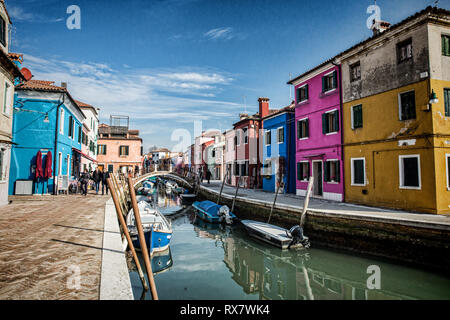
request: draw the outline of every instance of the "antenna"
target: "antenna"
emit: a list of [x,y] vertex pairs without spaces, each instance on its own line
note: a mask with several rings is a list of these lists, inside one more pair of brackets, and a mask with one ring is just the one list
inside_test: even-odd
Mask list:
[[246,97],[247,96],[243,95],[244,105],[244,113],[246,113]]
[[434,6],[437,7],[439,0],[437,0],[434,2]]
[[[289,85],[289,87],[290,101],[291,101],[293,100],[292,95],[292,85]],[[292,80],[292,75],[293,74],[289,73],[289,80]]]

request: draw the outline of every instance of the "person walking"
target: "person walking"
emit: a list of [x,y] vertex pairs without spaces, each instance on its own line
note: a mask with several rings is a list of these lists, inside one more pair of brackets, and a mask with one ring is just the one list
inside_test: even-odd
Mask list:
[[104,191],[106,188],[106,195],[108,195],[108,188],[107,179],[110,178],[110,174],[109,171],[104,171],[106,172],[102,172],[102,195],[104,195]]
[[95,185],[96,194],[98,195],[100,182],[102,179],[102,175],[98,167],[97,167],[93,173],[92,176],[92,180],[94,181]]
[[87,188],[89,180],[89,174],[86,168],[85,170],[80,176],[81,194],[87,195]]
[[208,168],[206,174],[207,183],[210,184],[210,181],[212,174]]

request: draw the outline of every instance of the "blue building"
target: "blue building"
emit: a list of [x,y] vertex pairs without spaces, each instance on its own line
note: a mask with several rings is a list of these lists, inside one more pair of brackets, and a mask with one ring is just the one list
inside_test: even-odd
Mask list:
[[[16,86],[15,90],[13,128],[13,146],[11,152],[11,161],[9,185],[9,194],[16,194],[18,183],[23,182],[28,186],[32,183],[32,194],[38,194],[55,193],[59,178],[61,183],[67,175],[69,181],[79,174],[80,167],[82,123],[85,118],[83,113],[69,93],[65,85],[55,86],[52,81],[30,80]],[[48,153],[51,152],[51,175],[47,178],[35,178],[38,151],[42,152],[42,168],[45,169]]]
[[263,118],[263,122],[264,134],[262,146],[263,150],[263,190],[275,192],[278,186],[277,182],[283,174],[284,189],[279,192],[290,193],[295,193],[295,175],[296,171],[295,164],[295,104],[291,105],[277,111]]

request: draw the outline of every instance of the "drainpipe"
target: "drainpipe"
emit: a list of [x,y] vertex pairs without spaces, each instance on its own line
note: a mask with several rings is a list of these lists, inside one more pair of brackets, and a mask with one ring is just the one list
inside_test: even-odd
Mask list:
[[53,177],[54,183],[53,194],[56,195],[57,195],[56,184],[56,173],[57,153],[57,145],[58,141],[59,125],[59,116],[60,112],[59,111],[61,106],[64,104],[65,100],[65,96],[63,93],[63,101],[57,106],[56,111],[56,119],[55,136],[54,153],[55,151],[53,162],[54,162],[53,167]]
[[344,137],[343,116],[343,104],[342,83],[342,69],[341,64],[338,64],[333,61],[332,62],[333,65],[338,67],[339,75],[339,84],[340,108],[341,112],[340,119],[341,143],[341,149],[342,167],[340,180],[341,180],[343,188],[342,191],[343,192],[342,197],[342,201],[345,202],[345,183],[344,170],[345,166],[344,159]]

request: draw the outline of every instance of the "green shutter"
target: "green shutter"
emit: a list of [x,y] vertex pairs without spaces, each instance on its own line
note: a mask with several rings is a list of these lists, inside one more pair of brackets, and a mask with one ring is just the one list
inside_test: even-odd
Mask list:
[[446,117],[450,117],[450,89],[444,89],[444,93],[445,111],[445,115]]
[[328,161],[325,161],[324,164],[324,181],[329,182],[330,180],[330,166]]
[[297,164],[297,180],[300,180],[298,181],[302,180],[301,164],[299,161]]
[[322,77],[322,92],[323,94],[326,90],[325,85],[326,81],[325,78],[327,77]]
[[334,121],[335,119],[335,125],[336,131],[339,131],[339,112],[337,109],[335,112],[335,116]]
[[301,97],[300,99],[301,94],[300,96],[301,89],[299,88],[297,88],[296,91],[296,99],[298,104],[301,100],[300,101]]
[[340,182],[340,161],[337,161],[336,163],[335,180],[336,182]]
[[337,71],[334,71],[333,76],[333,88],[337,88]]
[[305,137],[309,137],[309,119],[306,119],[305,122]]
[[328,129],[327,114],[325,113],[323,114],[322,115],[322,128],[323,134],[324,134],[328,133]]
[[308,83],[305,87],[305,99],[308,100],[309,98],[309,88]]

